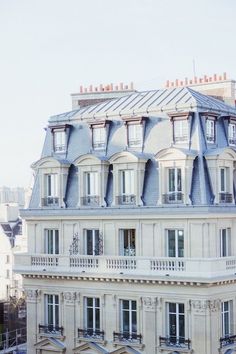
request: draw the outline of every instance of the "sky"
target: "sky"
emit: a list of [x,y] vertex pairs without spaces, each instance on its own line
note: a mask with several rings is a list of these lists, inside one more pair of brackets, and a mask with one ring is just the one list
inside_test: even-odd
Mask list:
[[123,82],[128,83],[133,82],[137,90],[157,89],[163,87],[167,80],[183,79],[194,75],[194,65],[197,76],[227,73],[230,78],[236,79],[235,15],[236,11],[236,0],[0,0],[0,176],[0,186],[17,187],[15,186],[30,187],[33,181],[33,172],[30,166],[40,158],[48,120],[51,115],[71,110],[71,94],[79,91],[80,84],[84,86]]

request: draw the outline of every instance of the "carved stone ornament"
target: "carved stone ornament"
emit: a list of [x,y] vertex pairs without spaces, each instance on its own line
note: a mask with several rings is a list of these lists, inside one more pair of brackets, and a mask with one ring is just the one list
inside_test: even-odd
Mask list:
[[142,299],[143,301],[143,305],[146,310],[148,309],[150,310],[154,310],[156,308],[157,302],[157,298],[155,297],[144,297]]
[[29,301],[36,301],[39,295],[40,295],[40,291],[37,289],[27,289],[26,291],[25,289],[26,300]]
[[63,295],[63,300],[66,302],[64,303],[72,304],[76,301],[75,300],[79,299],[79,293],[73,292],[67,291],[69,292],[65,292],[61,295]]
[[197,312],[205,312],[206,310],[210,310],[211,312],[218,311],[220,308],[220,300],[191,300],[191,305],[192,309],[196,311]]

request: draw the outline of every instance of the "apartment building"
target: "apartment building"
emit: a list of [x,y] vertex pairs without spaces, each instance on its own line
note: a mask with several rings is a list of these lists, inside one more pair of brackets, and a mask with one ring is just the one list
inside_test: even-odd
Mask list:
[[196,92],[187,87],[141,92],[133,92],[121,97],[78,108],[70,112],[52,116],[49,120],[42,156],[33,166],[36,176],[29,207],[20,213],[27,223],[28,241],[28,252],[15,256],[15,270],[23,275],[25,292],[27,297],[28,353],[145,354],[171,354],[193,353],[200,354],[233,353],[236,349],[236,238],[236,191],[235,187],[236,165],[236,110],[223,102]]

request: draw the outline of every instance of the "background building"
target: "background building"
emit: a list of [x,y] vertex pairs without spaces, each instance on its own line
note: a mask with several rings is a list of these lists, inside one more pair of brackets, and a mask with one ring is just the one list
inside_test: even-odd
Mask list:
[[33,166],[36,178],[29,207],[21,212],[26,221],[28,234],[28,253],[16,255],[15,271],[23,274],[25,291],[27,295],[28,352],[46,354],[53,353],[103,353],[124,354],[191,353],[202,354],[229,353],[236,348],[235,294],[236,246],[234,235],[236,231],[235,183],[236,141],[236,110],[223,102],[196,92],[186,87],[131,93],[125,96],[89,106],[85,106],[50,118],[42,156]]

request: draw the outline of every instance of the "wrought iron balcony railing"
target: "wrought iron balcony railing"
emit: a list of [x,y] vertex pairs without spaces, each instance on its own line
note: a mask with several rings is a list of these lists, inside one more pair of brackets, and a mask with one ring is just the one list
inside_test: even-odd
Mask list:
[[90,338],[94,340],[97,339],[104,340],[104,331],[102,331],[95,329],[78,329],[78,338]]
[[136,203],[136,196],[134,195],[120,195],[122,196],[117,196],[117,204],[120,205],[135,205]]
[[52,207],[55,206],[59,206],[59,198],[57,197],[48,197],[50,196],[42,198],[42,206]]
[[128,342],[141,344],[142,342],[142,335],[134,332],[120,332],[122,333],[113,332],[113,341],[116,342]]
[[57,153],[61,153],[66,151],[66,145],[64,144],[60,144],[62,145],[55,145],[54,147],[54,151]]
[[186,339],[183,337],[171,336],[161,337],[160,335],[159,339],[160,347],[167,346],[165,347],[173,346],[178,347],[182,347],[190,349],[191,344],[191,340],[190,339]]
[[183,203],[183,193],[179,192],[169,192],[171,193],[163,194],[163,204],[176,204]]
[[232,194],[230,193],[224,192],[225,193],[220,192],[222,193],[219,193],[219,203],[232,203],[233,197],[232,199]]
[[213,135],[206,135],[206,140],[207,142],[214,143],[215,141],[215,136]]
[[100,200],[99,196],[95,196],[96,195],[92,196],[85,196],[81,198],[81,204],[85,206],[99,206],[99,198]]
[[222,348],[229,345],[234,344],[236,343],[236,335],[227,335],[229,336],[221,337],[220,340],[220,348]]
[[51,325],[39,325],[39,333],[42,334],[59,335],[63,336],[63,327]]
[[229,144],[232,145],[236,145],[236,138],[229,138]]

